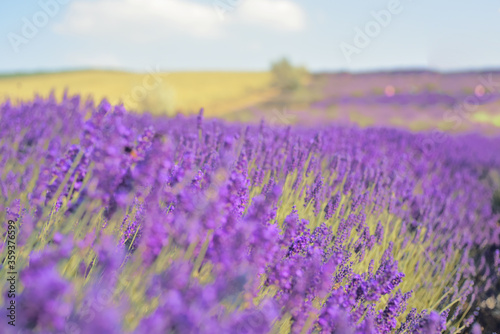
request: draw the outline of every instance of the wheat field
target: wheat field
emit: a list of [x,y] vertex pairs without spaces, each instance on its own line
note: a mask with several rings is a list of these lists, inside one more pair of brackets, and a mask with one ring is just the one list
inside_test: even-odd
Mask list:
[[62,98],[63,93],[67,86],[70,94],[77,93],[83,96],[92,96],[96,101],[106,97],[112,104],[123,102],[127,109],[139,111],[149,110],[153,113],[163,113],[172,114],[178,112],[188,114],[197,112],[203,107],[207,116],[222,116],[229,112],[262,102],[278,94],[276,90],[271,88],[271,74],[267,72],[189,72],[157,73],[153,70],[149,73],[133,73],[114,71],[85,70],[81,71],[0,77],[0,100],[10,99],[14,101],[31,99],[35,93],[46,97],[53,89],[58,99]]

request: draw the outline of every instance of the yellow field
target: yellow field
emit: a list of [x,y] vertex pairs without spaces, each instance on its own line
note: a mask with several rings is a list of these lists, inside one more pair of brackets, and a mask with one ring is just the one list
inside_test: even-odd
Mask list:
[[472,116],[473,120],[479,123],[483,123],[492,124],[498,127],[500,127],[500,113],[496,114],[493,114],[485,112],[480,111],[475,113]]
[[[271,87],[272,76],[270,72],[201,72],[135,73],[112,71],[88,70],[82,71],[0,77],[0,104],[9,96],[13,101],[22,100],[31,100],[35,93],[46,96],[54,89],[59,99],[67,86],[70,94],[78,93],[85,97],[91,95],[98,101],[105,97],[113,104],[123,103],[128,110],[143,111],[147,110],[157,114],[160,113],[173,114],[179,111],[186,114],[197,113],[203,106],[206,116],[221,117],[232,120],[248,121],[260,119],[263,115],[257,117],[251,107],[279,96],[279,91]],[[500,102],[495,102],[469,114],[468,122],[488,124],[500,127]],[[423,115],[421,119],[409,122],[396,116],[391,118],[390,124],[405,127],[417,131],[438,127],[446,131],[450,124],[437,121]],[[324,117],[334,120],[346,112],[352,122],[365,126],[371,125],[375,121],[350,110],[328,116],[323,113],[317,115],[320,123]],[[306,101],[312,97],[321,98],[317,91],[307,87],[294,94],[296,99],[301,92],[306,95],[300,99]],[[303,106],[294,105],[297,110],[309,110],[310,119],[314,121],[307,101]],[[305,86],[311,82],[309,77]],[[464,121],[463,128],[468,123]],[[243,112],[231,113],[235,111]]]
[[4,101],[8,97],[15,101],[19,99],[28,100],[36,93],[46,97],[53,88],[59,98],[66,87],[71,94],[80,92],[83,96],[92,95],[97,101],[105,97],[113,104],[123,102],[128,109],[141,111],[149,110],[155,113],[172,113],[179,111],[186,113],[194,113],[204,106],[206,116],[221,116],[229,112],[264,101],[279,93],[275,90],[270,88],[271,76],[270,72],[183,72],[142,74],[112,71],[77,71],[60,73],[10,77],[0,78],[0,101]]

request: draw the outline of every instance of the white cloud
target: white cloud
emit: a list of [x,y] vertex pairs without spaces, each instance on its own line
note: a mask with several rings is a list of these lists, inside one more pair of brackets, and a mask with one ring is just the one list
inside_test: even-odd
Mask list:
[[189,35],[203,37],[214,37],[219,33],[221,25],[218,18],[210,7],[188,1],[176,0],[104,0],[93,2],[78,0],[71,4],[62,23],[55,27],[56,31],[62,33],[71,33],[80,35],[101,36],[108,38],[118,38],[123,37],[128,39],[149,41],[170,34],[183,33]]
[[283,31],[299,31],[305,28],[305,16],[301,8],[293,2],[288,0],[241,0],[241,5],[236,11],[234,19],[236,20],[240,20],[245,23],[255,24]]
[[[108,39],[124,39],[128,41],[147,42],[164,39],[172,35],[184,35],[202,38],[215,38],[231,31],[231,27],[241,25],[258,26],[277,31],[297,31],[305,28],[305,16],[301,8],[290,0],[241,0],[236,3],[233,11],[226,13],[224,21],[219,15],[214,5],[216,0],[210,0],[205,5],[189,0],[101,0],[97,1],[75,0],[70,5],[61,23],[54,26],[55,31],[62,34],[74,34],[82,36],[102,37]],[[234,0],[220,0],[235,4]]]

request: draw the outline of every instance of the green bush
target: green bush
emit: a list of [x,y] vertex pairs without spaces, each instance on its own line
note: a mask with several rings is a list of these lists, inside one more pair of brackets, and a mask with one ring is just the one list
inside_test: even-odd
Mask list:
[[283,91],[293,91],[299,88],[304,85],[307,79],[308,75],[308,71],[303,67],[295,67],[285,58],[273,63],[271,67],[271,72],[273,75],[273,86],[278,88]]

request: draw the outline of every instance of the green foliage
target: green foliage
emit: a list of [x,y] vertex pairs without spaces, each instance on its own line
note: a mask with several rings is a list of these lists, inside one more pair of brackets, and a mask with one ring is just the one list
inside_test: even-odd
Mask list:
[[304,85],[307,79],[308,75],[308,71],[302,66],[298,67],[293,66],[286,58],[284,58],[276,62],[272,63],[271,70],[273,77],[272,85],[278,88],[283,91],[294,91]]

